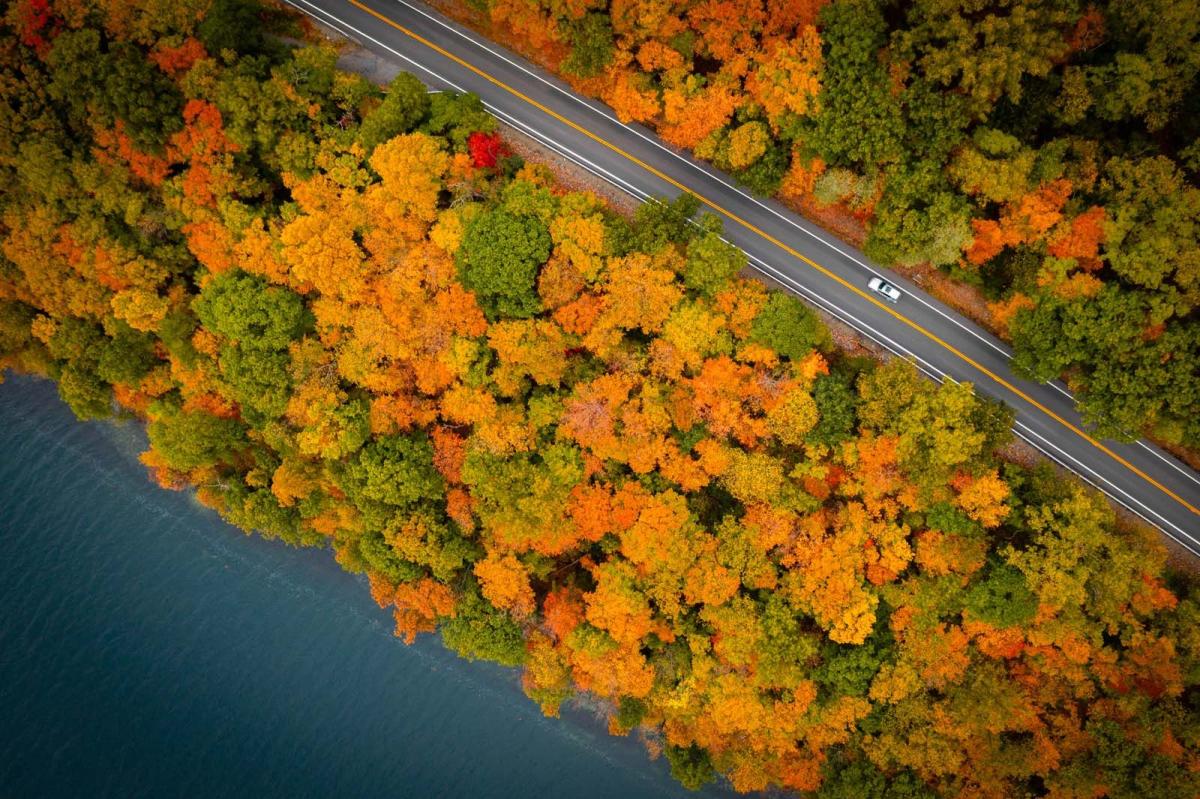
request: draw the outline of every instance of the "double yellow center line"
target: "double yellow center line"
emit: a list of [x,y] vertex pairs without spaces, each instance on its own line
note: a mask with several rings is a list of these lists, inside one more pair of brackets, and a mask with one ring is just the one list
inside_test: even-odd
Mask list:
[[980,364],[947,342],[833,272],[773,236],[612,143],[579,125],[518,90],[393,20],[356,0],[346,0],[352,5],[534,107],[592,140],[618,154],[683,192],[690,193],[704,204],[747,229],[873,304],[899,321],[925,336],[1075,433],[1128,469],[1199,516],[1200,510],[1077,426],[1057,414],[1018,388]]

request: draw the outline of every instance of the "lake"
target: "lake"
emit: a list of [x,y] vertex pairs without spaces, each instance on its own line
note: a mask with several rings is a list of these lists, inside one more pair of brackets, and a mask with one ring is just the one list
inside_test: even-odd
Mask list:
[[614,797],[733,796],[722,788],[691,794],[670,779],[664,759],[651,761],[637,739],[608,737],[602,721],[582,708],[568,708],[561,719],[547,719],[521,694],[514,670],[461,661],[430,635],[408,648],[391,635],[391,617],[372,603],[363,580],[341,572],[328,552],[295,549],[243,535],[183,493],[155,488],[136,459],[146,442],[138,424],[77,423],[48,382],[11,376],[0,388],[0,790],[4,797],[114,796],[463,797]]

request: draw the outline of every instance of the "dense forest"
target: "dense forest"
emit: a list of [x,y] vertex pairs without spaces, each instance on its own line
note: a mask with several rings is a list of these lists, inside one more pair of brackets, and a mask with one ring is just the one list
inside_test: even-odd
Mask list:
[[519,46],[613,107],[623,119],[652,123],[664,139],[715,163],[757,192],[836,207],[867,225],[866,253],[886,265],[933,264],[952,277],[978,287],[991,302],[980,318],[1014,343],[1018,372],[1041,381],[1063,375],[1079,395],[1081,411],[1103,434],[1123,439],[1144,431],[1167,443],[1200,448],[1200,188],[1200,2],[1193,0],[616,0],[442,0],[483,9]]
[[[746,260],[688,200],[645,205],[627,219],[590,194],[562,190],[548,169],[513,156],[476,97],[432,94],[404,73],[383,90],[335,68],[334,50],[283,44],[295,22],[246,0],[20,0],[6,9],[0,55],[0,366],[48,375],[80,418],[128,414],[146,420],[151,449],[142,457],[164,487],[188,487],[235,525],[295,545],[331,548],[344,568],[363,574],[404,639],[435,630],[459,654],[522,668],[524,690],[550,715],[579,690],[604,702],[614,734],[641,731],[689,787],[725,775],[739,791],[778,787],[827,799],[1015,797],[1178,799],[1200,794],[1200,603],[1151,535],[1124,528],[1105,499],[1049,468],[1001,461],[1011,416],[964,385],[927,383],[903,360],[883,364],[838,352],[817,316],[797,300],[736,276]],[[1114,228],[1106,227],[1105,291],[1122,303],[1152,296],[1114,282]],[[1160,347],[1179,334],[1180,314],[1139,347]],[[1151,160],[1129,160],[1129,180],[1137,184]],[[865,42],[872,54],[885,29],[878,24]],[[1185,194],[1159,191],[1152,201],[1172,204]],[[1038,242],[1014,249],[1041,259]]]

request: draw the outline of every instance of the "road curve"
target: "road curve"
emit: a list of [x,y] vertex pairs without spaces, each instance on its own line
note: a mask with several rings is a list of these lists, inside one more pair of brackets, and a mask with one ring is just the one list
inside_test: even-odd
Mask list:
[[[774,201],[754,196],[718,171],[665,144],[644,126],[621,123],[607,106],[576,94],[568,85],[516,55],[480,37],[415,0],[285,0],[291,5],[422,79],[429,87],[478,93],[493,114],[586,169],[640,199],[691,192],[725,222],[725,237],[745,251],[753,267],[894,353],[910,357],[929,377],[966,382],[1015,409],[1016,434],[1200,557],[1200,476],[1149,442],[1120,443],[1091,437],[1076,410],[1071,395],[1058,381],[1042,385],[1017,378],[1010,369],[1011,347],[905,279],[868,260],[863,254]],[[882,275],[906,294],[893,306],[866,291],[866,284],[872,275]]]

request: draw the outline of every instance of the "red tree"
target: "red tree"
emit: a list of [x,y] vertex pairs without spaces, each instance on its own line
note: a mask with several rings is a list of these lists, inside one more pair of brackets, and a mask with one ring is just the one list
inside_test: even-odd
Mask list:
[[511,154],[506,145],[502,142],[498,133],[489,134],[477,131],[469,135],[467,142],[469,151],[475,168],[492,168],[496,167],[498,160]]
[[60,22],[55,16],[48,0],[26,0],[15,8],[15,19],[19,35],[23,44],[36,50],[39,56],[45,57],[49,50],[50,42],[59,32]]

